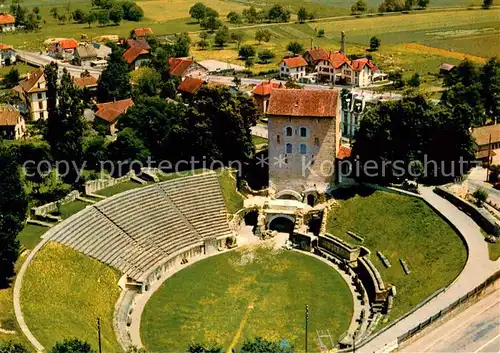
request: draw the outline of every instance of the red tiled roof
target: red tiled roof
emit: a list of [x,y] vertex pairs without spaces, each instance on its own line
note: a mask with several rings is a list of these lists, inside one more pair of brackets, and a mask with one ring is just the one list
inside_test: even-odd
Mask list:
[[305,53],[308,53],[313,61],[315,62],[328,59],[328,53],[324,50],[320,48],[312,48],[314,49],[310,49]]
[[9,45],[6,45],[2,43],[0,43],[0,50],[4,50],[13,49],[13,46]]
[[298,57],[289,58],[285,58],[281,61],[285,63],[287,67],[292,68],[303,67],[308,65],[304,58],[301,56],[296,56]]
[[110,123],[114,123],[118,117],[126,112],[128,108],[134,105],[133,100],[129,98],[127,99],[119,100],[119,101],[96,104],[97,110],[95,114],[98,117]]
[[176,58],[173,57],[169,58],[169,63],[170,69],[169,73],[174,76],[181,77],[188,69],[192,64],[194,60],[183,58]]
[[337,90],[313,90],[291,89],[274,89],[271,95],[267,115],[297,116],[314,117],[336,117],[338,94]]
[[133,32],[136,37],[144,37],[144,36],[153,34],[153,32],[151,28],[136,28],[132,30],[134,31]]
[[203,80],[195,78],[190,77],[186,77],[180,84],[177,89],[181,92],[187,93],[194,94],[201,88],[204,82]]
[[59,40],[58,44],[61,48],[66,49],[76,49],[78,46],[78,42],[74,39],[65,39],[60,41]]
[[263,81],[256,86],[252,92],[255,95],[259,95],[263,96],[270,95],[272,90],[276,88],[282,88],[282,84],[280,83],[267,81]]
[[10,14],[6,13],[0,13],[0,25],[9,24],[14,24],[15,22],[15,17]]
[[494,124],[496,125],[491,125],[479,127],[472,130],[472,135],[475,140],[477,145],[480,146],[489,145],[490,137],[491,135],[491,142],[492,144],[500,142],[500,124]]
[[25,93],[31,92],[44,91],[47,89],[39,89],[35,87],[35,85],[44,74],[44,72],[42,69],[38,69],[33,72],[29,74],[28,78],[22,81],[19,85]]
[[81,89],[82,89],[89,86],[93,86],[97,85],[97,80],[96,78],[92,76],[87,76],[89,77],[85,77],[77,78],[78,77],[73,78],[73,81],[76,86]]
[[151,49],[149,45],[146,40],[142,39],[128,39],[127,41],[128,47],[137,46],[145,50],[149,50]]
[[352,61],[351,63],[351,67],[356,71],[361,71],[365,66],[366,65],[373,71],[377,70],[376,69],[376,67],[369,59],[365,58],[360,58],[362,59],[357,59]]
[[0,110],[0,126],[13,126],[17,125],[20,116],[20,112],[18,111]]
[[123,53],[122,58],[130,64],[131,64],[141,55],[148,54],[149,52],[150,51],[140,48],[142,47],[136,46],[132,46]]
[[348,158],[351,156],[351,152],[352,152],[351,148],[347,147],[348,146],[343,146],[341,145],[337,154],[337,159],[343,159]]
[[494,150],[490,150],[486,149],[484,150],[483,150],[476,152],[476,158],[479,159],[491,158],[495,156],[496,156],[496,154]]
[[329,54],[328,60],[332,66],[336,69],[337,69],[341,66],[346,63],[349,65],[350,65],[350,61],[343,52],[336,52],[332,54]]

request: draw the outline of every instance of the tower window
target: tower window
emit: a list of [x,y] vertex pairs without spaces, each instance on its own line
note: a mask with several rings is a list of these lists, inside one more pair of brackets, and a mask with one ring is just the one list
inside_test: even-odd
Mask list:
[[307,137],[307,128],[303,127],[301,127],[300,130],[300,136],[303,137]]
[[302,154],[306,154],[307,152],[307,145],[303,143],[301,143],[299,149],[300,147],[300,153]]
[[277,135],[276,140],[277,140],[277,144],[280,144],[281,143],[280,139],[280,135]]
[[293,136],[293,131],[292,127],[286,127],[286,136]]
[[292,144],[288,143],[286,145],[286,153],[293,153],[293,148]]

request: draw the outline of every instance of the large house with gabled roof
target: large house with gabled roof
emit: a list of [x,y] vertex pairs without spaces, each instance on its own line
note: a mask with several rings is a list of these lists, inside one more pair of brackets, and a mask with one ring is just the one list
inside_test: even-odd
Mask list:
[[46,120],[48,118],[47,103],[47,86],[44,74],[43,69],[38,69],[33,72],[27,74],[29,76],[13,89],[19,96],[22,102],[21,107],[21,112],[35,122],[40,119]]
[[306,75],[306,68],[308,64],[305,59],[301,56],[289,58],[283,58],[279,65],[279,76],[283,78],[289,78],[293,80],[298,80]]

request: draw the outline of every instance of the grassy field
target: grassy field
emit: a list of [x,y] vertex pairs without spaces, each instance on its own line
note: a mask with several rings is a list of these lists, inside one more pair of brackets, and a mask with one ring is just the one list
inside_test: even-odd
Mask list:
[[[170,351],[175,352],[185,351],[190,341],[221,344],[226,349],[234,345],[238,348],[244,339],[259,336],[274,340],[288,339],[298,351],[303,350],[303,321],[305,303],[310,305],[310,334],[317,329],[329,329],[334,340],[347,329],[352,315],[352,298],[349,289],[338,273],[323,262],[297,252],[275,251],[261,247],[241,249],[206,259],[192,265],[173,276],[155,293],[147,304],[141,320],[141,334],[143,342],[149,350],[160,352]],[[319,349],[311,334],[309,347],[313,352]]]
[[96,194],[97,194],[108,197],[112,196],[119,193],[137,188],[144,186],[139,183],[132,181],[127,181],[122,183],[114,185],[110,187],[97,191]]
[[268,139],[261,137],[252,135],[252,141],[254,145],[256,147],[263,144],[268,144]]
[[61,206],[60,209],[60,213],[59,215],[64,219],[65,219],[78,212],[82,210],[86,207],[90,205],[90,204],[79,200],[75,200],[75,201],[70,202]]
[[[395,319],[409,310],[437,290],[450,284],[461,271],[466,261],[466,250],[461,240],[451,227],[437,215],[422,201],[418,199],[379,191],[355,195],[340,201],[340,208],[331,211],[328,218],[327,231],[353,244],[360,244],[345,232],[352,231],[363,237],[365,246],[372,252],[371,260],[379,270],[384,282],[395,284],[397,291],[390,319]],[[391,262],[392,267],[386,268],[375,253],[380,250]],[[406,276],[398,260],[404,258],[412,273]]]
[[[488,247],[489,258],[491,261],[495,261],[499,259],[500,257],[500,242],[495,243],[495,244],[488,242],[487,241]],[[487,237],[488,235],[481,227],[480,230],[484,237]]]
[[97,350],[96,317],[101,318],[103,352],[116,352],[120,351],[112,326],[112,320],[115,303],[119,295],[119,290],[117,285],[119,274],[111,268],[72,249],[59,244],[50,242],[42,248],[28,268],[21,291],[21,302],[27,324],[40,342],[49,350],[57,340],[77,337],[88,342]]
[[237,186],[236,181],[229,173],[232,172],[225,170],[221,172],[218,172],[219,177],[219,181],[224,200],[228,213],[233,214],[235,213],[243,207],[243,198],[236,190]]

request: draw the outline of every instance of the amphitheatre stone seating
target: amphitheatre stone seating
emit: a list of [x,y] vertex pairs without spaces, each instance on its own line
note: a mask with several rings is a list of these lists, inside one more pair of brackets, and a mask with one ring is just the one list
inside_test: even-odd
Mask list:
[[229,236],[231,233],[227,220],[227,213],[216,173],[204,173],[186,178],[182,178],[158,184],[162,189],[203,238],[210,237]]
[[144,282],[158,266],[170,259],[188,252],[195,247],[200,252],[205,240],[211,242],[214,237],[227,237],[232,235],[227,219],[227,213],[216,173],[208,173],[198,175],[185,177],[138,189],[131,190],[114,196],[87,207],[51,230],[50,239],[71,247],[116,268],[134,280]]

